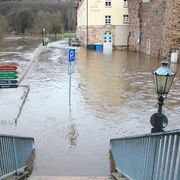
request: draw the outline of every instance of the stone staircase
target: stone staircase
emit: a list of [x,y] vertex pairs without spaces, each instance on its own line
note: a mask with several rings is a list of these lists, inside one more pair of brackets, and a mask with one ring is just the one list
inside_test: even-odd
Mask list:
[[112,173],[112,177],[110,176],[33,176],[28,178],[28,180],[127,180],[127,178],[123,177],[118,173]]
[[32,180],[112,180],[112,179],[111,177],[99,176],[90,177],[86,176],[33,176],[27,179]]

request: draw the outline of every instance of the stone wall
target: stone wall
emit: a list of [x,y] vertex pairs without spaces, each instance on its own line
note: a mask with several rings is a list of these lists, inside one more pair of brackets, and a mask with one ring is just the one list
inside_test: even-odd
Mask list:
[[140,22],[139,15],[140,5],[139,0],[129,0],[128,6],[129,10],[129,30],[130,34],[129,43],[129,49],[136,52],[138,51],[138,46],[137,37],[140,32]]
[[165,23],[162,35],[161,48],[160,56],[169,56],[173,49],[180,49],[180,0],[166,0],[166,6],[165,19]]
[[[113,39],[113,46],[115,42],[114,37],[115,39],[115,26],[109,25],[104,25],[102,26],[88,26],[88,45],[94,44],[97,43],[103,43],[103,38],[104,34],[106,31],[110,31],[112,33]],[[78,38],[82,44],[83,46],[87,46],[87,26],[82,26],[84,27],[77,27],[76,33]]]
[[77,37],[80,41],[82,46],[86,47],[87,45],[87,38],[86,34],[87,36],[87,31],[86,26],[80,26],[82,27],[77,27],[76,31],[76,35]]
[[143,3],[141,7],[140,13],[141,21],[141,33],[142,31],[140,50],[142,52],[146,52],[146,44],[148,38],[150,41],[150,55],[154,56],[159,57],[161,52],[161,46],[162,34],[164,27],[165,22],[165,18],[166,4],[163,2],[165,1],[154,0],[154,3]]
[[[146,45],[147,39],[150,39],[150,55],[161,58],[167,56],[169,56],[173,49],[180,49],[180,0],[151,0],[150,3],[143,3],[139,0],[129,0],[129,9],[130,27],[130,31],[131,35],[129,43],[130,45],[130,50],[146,53]],[[141,35],[141,42],[138,47],[137,37],[138,39],[138,33],[142,34]]]
[[[129,26],[122,26],[104,25],[100,26],[100,25],[98,26],[89,26],[88,29],[88,45],[93,45],[91,44],[99,43],[103,44],[103,37],[105,33],[105,32],[110,31],[112,34],[113,43],[113,47],[116,47],[127,46],[128,31]],[[87,27],[85,26],[81,27],[77,27],[76,33],[78,38],[83,46],[87,47]]]

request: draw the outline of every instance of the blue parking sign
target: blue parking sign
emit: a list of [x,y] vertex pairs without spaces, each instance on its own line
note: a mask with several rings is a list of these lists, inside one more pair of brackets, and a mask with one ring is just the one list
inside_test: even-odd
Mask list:
[[75,49],[69,49],[68,54],[68,61],[70,62],[74,62],[75,60],[75,58],[76,54]]

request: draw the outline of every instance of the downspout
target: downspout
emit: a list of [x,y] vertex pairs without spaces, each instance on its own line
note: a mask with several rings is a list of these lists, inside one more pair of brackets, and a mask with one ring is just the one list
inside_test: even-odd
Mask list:
[[86,46],[88,49],[88,38],[89,34],[88,29],[88,19],[89,21],[88,16],[88,9],[89,11],[88,4],[88,0],[87,1],[87,46]]
[[138,43],[137,41],[138,45],[138,52],[140,52],[140,47],[142,35],[142,21],[141,12],[142,4],[142,0],[141,1],[139,5],[138,14],[139,22],[139,26],[138,39]]
[[[129,25],[129,33],[127,39],[127,51],[129,51],[130,37],[131,36],[130,27],[131,25],[129,23],[128,27]],[[130,20],[131,16],[130,18],[129,8],[130,9],[129,3],[130,3],[128,0],[128,8],[129,20]],[[129,21],[129,22],[130,22],[130,21]]]
[[131,33],[130,31],[129,34],[127,38],[127,51],[129,51],[129,44]]

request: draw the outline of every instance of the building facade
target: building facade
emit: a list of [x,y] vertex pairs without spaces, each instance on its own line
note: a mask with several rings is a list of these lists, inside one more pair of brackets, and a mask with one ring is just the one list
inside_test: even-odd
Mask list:
[[129,46],[130,50],[143,52],[152,56],[159,57],[159,58],[166,57],[170,57],[171,51],[177,51],[180,55],[179,47],[180,49],[180,1],[178,0],[129,0],[129,32],[130,30]]
[[79,0],[78,2],[77,13],[77,27],[76,32],[77,36],[81,42],[83,46],[93,45],[97,43],[103,44],[104,46],[107,41],[113,44],[111,45],[115,47],[122,46],[127,46],[127,42],[129,31],[129,25],[128,4],[128,0]]

